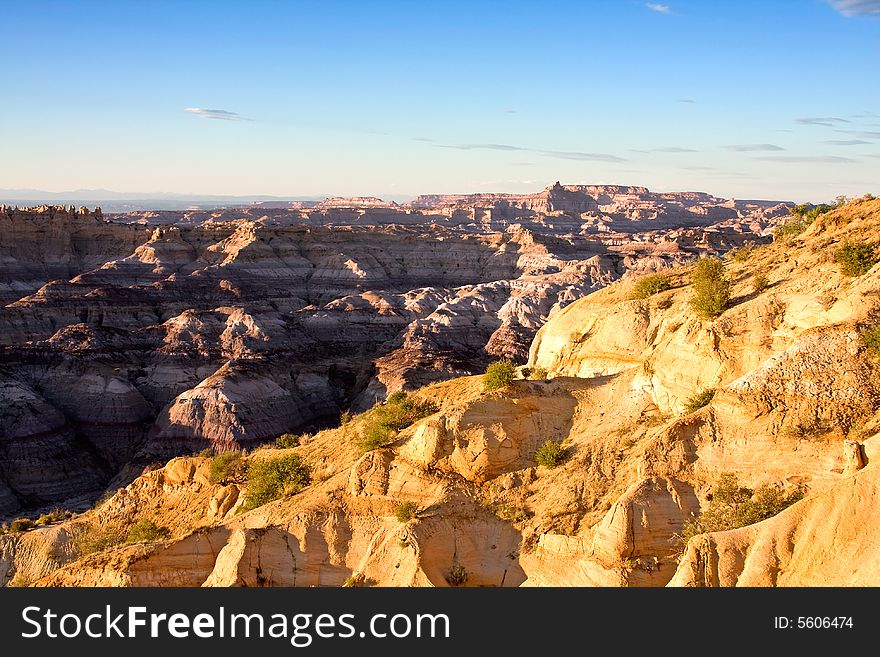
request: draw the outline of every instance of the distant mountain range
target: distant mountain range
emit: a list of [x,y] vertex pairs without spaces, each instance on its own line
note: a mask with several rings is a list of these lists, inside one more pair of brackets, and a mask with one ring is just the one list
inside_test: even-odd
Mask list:
[[69,191],[56,192],[34,189],[0,189],[0,203],[20,205],[57,204],[62,205],[71,204],[100,205],[105,212],[120,212],[140,210],[181,210],[189,208],[208,208],[251,205],[261,203],[284,204],[290,202],[322,201],[326,195],[284,197],[268,195],[213,195],[152,192],[120,192],[103,189],[80,189]]

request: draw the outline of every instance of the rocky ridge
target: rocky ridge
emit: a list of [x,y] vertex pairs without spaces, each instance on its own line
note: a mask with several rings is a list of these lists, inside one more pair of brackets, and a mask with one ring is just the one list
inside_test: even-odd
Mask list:
[[[366,414],[341,427],[322,431],[294,450],[313,470],[313,484],[302,492],[243,513],[234,512],[240,494],[197,479],[208,458],[179,459],[141,477],[90,512],[53,526],[0,538],[6,576],[41,585],[336,586],[344,584],[406,586],[735,585],[875,585],[878,543],[873,528],[880,390],[877,367],[862,337],[877,322],[880,264],[855,279],[842,275],[832,253],[846,239],[880,240],[880,200],[859,200],[821,216],[800,235],[727,261],[726,272],[733,284],[731,306],[716,320],[700,320],[691,311],[688,265],[670,270],[673,288],[642,300],[630,300],[631,280],[620,281],[554,311],[531,343],[528,367],[548,369],[546,380],[516,380],[501,390],[485,392],[481,376],[471,376],[432,384],[411,394],[436,405],[437,411],[400,432],[391,444],[363,453],[356,447]],[[740,529],[696,536],[683,546],[676,539],[688,521],[709,505],[712,486],[727,472],[752,489],[765,484],[804,492],[804,498],[774,517]],[[74,553],[46,566],[32,559],[51,541],[66,555],[64,532],[118,513],[124,506],[128,523],[147,516],[170,526],[172,518],[194,518],[190,526],[174,525],[170,539],[114,548],[78,558]],[[546,439],[562,444],[566,460],[555,469],[535,465],[534,452]],[[695,412],[683,412],[686,399],[704,389],[716,389],[715,399]],[[416,505],[412,519],[401,523],[394,513],[403,501]],[[247,458],[273,458],[289,452],[262,448]],[[756,272],[767,277],[769,286],[757,292],[752,285]],[[158,487],[169,476],[179,483]]]
[[[752,241],[765,241],[781,207],[705,210],[726,203],[703,194],[656,195],[639,189],[557,185],[537,195],[547,202],[486,207],[482,199],[438,205],[440,211],[382,205],[371,199],[330,200],[316,208],[292,210],[228,210],[105,216],[99,211],[45,206],[28,210],[4,207],[0,214],[4,240],[0,248],[3,306],[0,315],[0,515],[61,504],[77,506],[98,496],[109,480],[128,466],[201,450],[251,448],[282,433],[328,425],[345,409],[363,410],[392,392],[481,371],[490,359],[503,356],[524,362],[533,337],[548,317],[575,300],[622,277],[668,267]],[[652,215],[622,217],[623,201],[656,204]],[[582,213],[580,208],[595,205],[602,216]],[[613,222],[625,223],[626,231],[611,230]]]

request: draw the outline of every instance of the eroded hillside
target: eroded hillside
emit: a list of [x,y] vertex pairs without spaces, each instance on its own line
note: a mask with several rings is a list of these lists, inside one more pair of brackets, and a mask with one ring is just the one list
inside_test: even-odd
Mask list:
[[524,362],[533,337],[551,312],[629,273],[667,267],[751,241],[761,241],[784,205],[726,201],[703,194],[651,194],[639,188],[552,188],[523,200],[477,198],[424,210],[395,207],[351,207],[352,200],[336,199],[310,210],[227,210],[106,217],[99,212],[51,207],[0,210],[0,297],[5,305],[0,310],[0,519],[21,509],[34,513],[58,505],[79,509],[95,500],[119,472],[133,472],[149,463],[204,449],[251,449],[283,433],[332,425],[344,410],[362,411],[394,392],[481,371],[490,359],[503,355]]
[[[409,395],[426,416],[371,443],[377,409],[356,416],[344,425],[303,438],[299,447],[255,450],[244,460],[265,461],[295,454],[311,469],[311,483],[301,491],[242,512],[250,491],[246,477],[212,478],[213,456],[179,458],[141,476],[87,513],[0,537],[1,578],[14,583],[61,586],[94,585],[228,586],[233,585],[545,586],[877,584],[878,543],[874,526],[880,389],[875,355],[880,266],[846,277],[834,256],[842,244],[880,244],[880,200],[858,200],[818,217],[805,231],[725,259],[725,274],[732,284],[730,304],[716,319],[701,319],[691,305],[691,265],[670,269],[670,289],[633,301],[633,280],[623,280],[553,312],[532,342],[527,369],[505,386],[487,392],[482,375],[430,384]],[[732,475],[746,492],[769,491],[803,498],[770,518],[739,528],[680,539],[718,500],[718,483]],[[103,544],[98,538],[148,521],[163,531],[144,540],[130,533]],[[536,465],[535,453],[548,440],[563,447],[559,464]]]

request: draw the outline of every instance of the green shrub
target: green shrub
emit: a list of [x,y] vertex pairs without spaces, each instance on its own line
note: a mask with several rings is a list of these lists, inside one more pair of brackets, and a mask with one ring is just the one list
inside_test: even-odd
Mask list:
[[388,397],[385,403],[376,405],[368,414],[361,426],[358,443],[362,450],[367,451],[383,446],[393,439],[399,431],[411,425],[418,420],[437,412],[437,406],[431,402],[415,400],[403,392],[397,392]]
[[414,517],[418,507],[414,502],[408,501],[410,502],[405,502],[397,506],[395,510],[395,518],[401,523],[405,523],[409,521]]
[[861,343],[870,357],[876,360],[880,359],[880,324],[864,329],[860,334],[860,339]]
[[524,522],[529,519],[532,515],[524,504],[516,504],[500,503],[494,507],[494,512],[497,517],[502,520],[515,523]]
[[825,204],[813,205],[809,203],[797,205],[790,209],[790,214],[799,219],[804,227],[810,225],[819,216],[841,205],[841,202],[834,206]]
[[712,490],[709,504],[704,512],[684,525],[680,538],[683,544],[696,535],[709,532],[725,531],[750,525],[775,515],[802,498],[803,494],[799,489],[786,494],[781,487],[773,485],[763,485],[755,490],[739,485],[736,475],[728,473],[721,475]]
[[642,277],[637,280],[630,295],[630,299],[639,300],[647,298],[653,295],[668,290],[673,286],[669,276],[662,274],[655,274]]
[[564,451],[560,444],[552,440],[547,440],[539,447],[535,453],[535,460],[538,465],[550,468],[555,468],[563,462],[565,456]]
[[212,459],[210,470],[211,481],[215,483],[221,483],[235,477],[239,472],[241,452],[223,452]]
[[752,281],[752,285],[754,292],[759,293],[764,291],[770,286],[769,281],[767,277],[763,274],[753,275]]
[[127,535],[126,542],[131,543],[152,542],[164,540],[170,538],[170,532],[166,527],[158,525],[150,519],[142,519],[131,525]]
[[706,319],[716,317],[726,309],[730,299],[730,282],[725,278],[723,261],[716,257],[701,258],[696,264],[692,276],[693,295],[690,301],[690,305],[699,316]]
[[785,242],[802,233],[806,228],[804,221],[800,219],[793,221],[789,221],[783,224],[779,225],[775,228],[773,237],[775,242]]
[[17,572],[13,578],[6,585],[11,588],[24,588],[29,587],[35,582],[32,578],[22,573]]
[[89,526],[81,532],[76,535],[73,540],[73,546],[77,554],[81,556],[103,551],[124,543],[127,538],[127,533],[119,525],[109,525],[105,527]]
[[860,276],[868,272],[878,261],[874,246],[867,242],[859,240],[845,242],[834,252],[834,259],[840,266],[842,275],[853,277]]
[[462,586],[467,582],[469,575],[466,569],[461,564],[455,563],[452,566],[446,577],[446,580],[451,586],[456,587]]
[[73,515],[72,512],[57,508],[39,516],[35,523],[36,526],[45,526],[68,519]]
[[34,527],[34,523],[31,519],[25,518],[17,518],[12,521],[9,528],[10,532],[18,533],[28,531]]
[[510,384],[514,379],[516,371],[514,363],[508,359],[500,359],[489,364],[485,371],[483,382],[484,390],[489,391],[500,389]]
[[276,438],[275,443],[275,448],[284,449],[298,447],[301,442],[300,437],[294,434],[288,433],[284,433]]
[[684,405],[684,410],[685,414],[693,413],[709,404],[715,396],[715,389],[706,389],[696,393],[687,399]]
[[198,452],[196,456],[207,458],[213,457],[216,453],[212,447],[207,447]]
[[340,415],[339,422],[340,426],[344,426],[350,423],[353,418],[352,414],[350,410],[344,410]]
[[548,375],[548,369],[543,367],[536,367],[531,369],[528,378],[532,380],[542,381],[547,379]]
[[291,455],[275,459],[262,459],[251,461],[247,471],[247,489],[244,510],[254,509],[276,499],[298,493],[311,482],[311,472],[309,466],[302,462],[298,454]]
[[730,256],[735,261],[741,263],[748,261],[756,249],[755,245],[752,242],[743,246],[730,251]]

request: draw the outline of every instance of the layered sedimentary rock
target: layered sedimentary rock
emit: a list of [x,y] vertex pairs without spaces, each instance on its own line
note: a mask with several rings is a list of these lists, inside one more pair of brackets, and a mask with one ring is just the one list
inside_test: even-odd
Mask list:
[[[2,437],[8,456],[0,468],[9,506],[47,504],[92,493],[124,466],[202,449],[251,448],[282,433],[333,423],[343,409],[364,410],[393,392],[481,371],[492,358],[507,357],[523,363],[534,335],[546,320],[575,300],[622,277],[669,267],[750,241],[762,241],[774,222],[772,211],[698,194],[659,195],[637,188],[556,185],[526,200],[499,195],[491,208],[483,197],[398,206],[369,199],[333,199],[302,209],[266,208],[108,216],[92,211],[48,207],[0,212],[4,240],[0,252],[4,306],[0,311],[0,370],[10,399],[0,412],[0,420],[12,427]],[[54,457],[46,456],[45,491],[36,477],[32,488],[18,452],[30,435],[75,455],[77,474],[71,477]],[[22,405],[17,391],[29,391],[39,412],[14,411]],[[627,203],[654,207],[656,216],[629,212]]]
[[[140,477],[93,510],[52,526],[0,538],[0,578],[50,585],[284,586],[452,586],[877,585],[880,549],[874,519],[876,505],[880,385],[876,359],[863,335],[876,322],[880,264],[859,278],[843,277],[829,247],[850,238],[880,238],[880,201],[860,201],[822,217],[793,242],[765,247],[726,264],[734,302],[714,321],[692,317],[686,266],[671,271],[673,289],[633,302],[628,281],[616,283],[552,314],[533,342],[529,366],[549,369],[546,380],[515,379],[499,390],[486,391],[482,376],[469,376],[432,384],[412,394],[437,409],[366,453],[358,444],[372,417],[368,412],[337,428],[323,430],[291,450],[258,449],[246,459],[273,459],[295,453],[312,469],[312,483],[301,492],[237,514],[249,490],[244,480],[216,482],[208,478],[209,458],[180,458]],[[800,492],[804,498],[769,519],[729,531],[699,534],[683,545],[686,524],[711,505],[712,491],[725,473],[735,475],[742,486]],[[112,521],[132,523],[145,518],[168,527],[169,537],[136,545],[120,545],[89,555],[77,553],[75,536]],[[563,457],[555,467],[536,463],[535,451],[547,440],[560,445]],[[683,400],[706,387],[717,389],[714,398],[697,411],[683,411]],[[767,275],[772,285],[755,294],[749,277],[755,270]],[[50,563],[33,558],[51,548],[58,557]],[[179,325],[197,326],[191,316]]]

